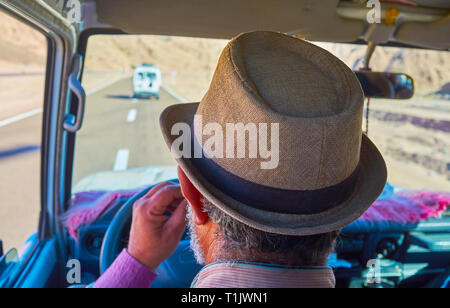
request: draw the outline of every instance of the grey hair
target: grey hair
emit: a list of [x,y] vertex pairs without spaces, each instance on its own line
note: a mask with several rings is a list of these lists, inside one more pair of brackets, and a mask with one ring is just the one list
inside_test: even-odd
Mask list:
[[193,210],[191,206],[187,206],[187,219],[188,227],[190,238],[190,247],[194,254],[194,256],[198,264],[205,265],[206,265],[206,260],[200,245],[196,230],[196,227],[193,218],[193,214],[194,216]]
[[330,253],[334,251],[336,241],[339,235],[340,231],[334,231],[329,233],[306,236],[289,236],[270,233],[258,230],[250,227],[238,221],[225,213],[207,200],[202,199],[204,211],[208,213],[209,218],[218,225],[217,239],[220,243],[219,247],[214,253],[217,261],[247,261],[273,263],[297,266],[309,266],[324,265]]

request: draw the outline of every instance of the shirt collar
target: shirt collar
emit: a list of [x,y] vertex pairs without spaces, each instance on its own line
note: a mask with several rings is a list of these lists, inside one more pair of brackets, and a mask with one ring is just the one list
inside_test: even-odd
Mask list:
[[330,267],[290,267],[278,265],[260,263],[238,262],[224,262],[222,263],[213,263],[203,268],[197,275],[192,283],[191,287],[196,288],[334,288],[336,283],[333,271]]

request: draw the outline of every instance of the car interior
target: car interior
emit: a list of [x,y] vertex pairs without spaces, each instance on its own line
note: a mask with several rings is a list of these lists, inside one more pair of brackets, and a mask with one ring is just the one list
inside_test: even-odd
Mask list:
[[[127,245],[134,202],[160,181],[170,180],[177,182],[175,165],[159,134],[159,114],[165,105],[200,100],[207,88],[218,59],[201,51],[207,48],[220,50],[228,40],[243,32],[255,30],[267,30],[285,33],[310,41],[334,53],[354,70],[370,103],[366,108],[366,126],[362,128],[375,136],[392,132],[393,138],[403,132],[395,125],[390,132],[382,122],[399,121],[394,114],[405,104],[420,96],[421,101],[430,100],[427,106],[444,106],[444,116],[449,114],[448,95],[440,102],[431,102],[431,96],[421,96],[423,91],[435,91],[422,85],[424,77],[383,59],[385,55],[407,56],[416,53],[429,60],[434,57],[448,61],[441,65],[448,70],[450,39],[450,2],[446,0],[381,1],[379,13],[365,1],[347,0],[212,1],[208,0],[183,1],[97,0],[80,0],[77,14],[65,1],[39,0],[34,1],[8,0],[0,2],[0,10],[36,28],[46,36],[49,48],[47,58],[41,163],[41,215],[37,232],[30,237],[20,253],[13,249],[0,256],[0,287],[70,287],[67,278],[67,260],[78,260],[82,267],[81,285],[91,284],[104,272]],[[338,288],[369,288],[448,287],[450,272],[450,212],[444,208],[437,214],[415,221],[380,219],[359,220],[343,229],[335,252],[329,257],[329,265],[333,267]],[[201,268],[190,249],[189,235],[187,230],[176,252],[157,269],[158,277],[152,287],[187,288]],[[448,153],[442,154],[444,167],[436,167],[441,187],[419,181],[428,175],[408,179],[408,168],[394,167],[381,201],[406,188],[448,194],[450,181]],[[134,70],[150,62],[161,69],[162,77],[161,91],[154,100],[136,97],[132,82]],[[381,273],[380,281],[374,284],[367,281],[373,259],[377,261],[378,269]],[[436,124],[436,138],[448,138],[448,118]],[[429,124],[414,118],[404,119],[415,129]],[[376,18],[378,13],[381,22],[368,23],[368,15]],[[402,160],[420,161],[418,156],[411,157],[403,155]],[[386,150],[386,154],[396,158],[401,154]],[[416,185],[407,186],[408,181],[416,181]],[[357,59],[350,55],[350,51],[358,54]],[[107,51],[100,56],[102,45]],[[388,71],[382,62],[393,68]]]

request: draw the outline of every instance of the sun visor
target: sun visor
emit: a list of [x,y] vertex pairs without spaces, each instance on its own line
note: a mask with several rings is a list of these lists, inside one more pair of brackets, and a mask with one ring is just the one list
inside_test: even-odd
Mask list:
[[440,20],[432,23],[414,22],[410,22],[400,25],[395,35],[396,41],[407,44],[410,44],[423,47],[439,49],[450,49],[450,15]]
[[351,42],[357,40],[363,32],[365,27],[362,21],[343,18],[336,14],[336,10],[339,0],[323,0],[319,1],[301,0],[264,0],[252,1],[232,0],[222,1],[200,0],[145,1],[139,0],[96,0],[99,21],[133,34],[151,34],[185,36],[217,38],[231,38],[242,32],[254,30],[267,30],[298,34],[310,40],[342,42]]

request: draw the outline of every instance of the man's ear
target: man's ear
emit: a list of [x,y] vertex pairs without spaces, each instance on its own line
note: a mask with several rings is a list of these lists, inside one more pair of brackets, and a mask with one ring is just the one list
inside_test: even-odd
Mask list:
[[208,214],[203,211],[203,207],[202,200],[203,196],[195,187],[187,177],[182,169],[178,165],[177,171],[180,184],[184,197],[186,198],[193,210],[194,214],[194,223],[198,225],[204,225],[208,220]]

